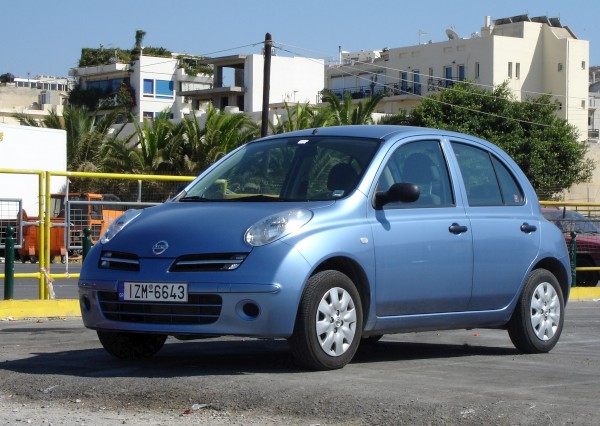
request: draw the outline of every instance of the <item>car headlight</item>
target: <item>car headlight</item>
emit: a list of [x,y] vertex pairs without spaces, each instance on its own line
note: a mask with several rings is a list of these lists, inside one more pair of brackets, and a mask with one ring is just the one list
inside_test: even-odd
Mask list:
[[313,216],[312,211],[305,209],[291,209],[266,217],[253,225],[245,232],[244,240],[252,246],[260,246],[268,244],[281,238],[293,232],[303,226],[310,221]]
[[132,210],[127,210],[124,214],[120,216],[111,223],[99,241],[104,244],[108,242],[114,238],[120,231],[132,221],[141,214],[142,210],[130,209]]

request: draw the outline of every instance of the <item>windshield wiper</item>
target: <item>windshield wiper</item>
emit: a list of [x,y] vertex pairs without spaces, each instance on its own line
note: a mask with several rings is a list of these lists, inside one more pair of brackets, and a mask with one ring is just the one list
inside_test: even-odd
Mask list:
[[286,201],[282,199],[277,197],[263,195],[258,194],[260,195],[254,195],[236,198],[232,198],[228,200],[230,201],[254,202],[277,202]]
[[178,201],[183,202],[208,202],[212,201],[212,200],[199,196],[187,196],[178,200]]

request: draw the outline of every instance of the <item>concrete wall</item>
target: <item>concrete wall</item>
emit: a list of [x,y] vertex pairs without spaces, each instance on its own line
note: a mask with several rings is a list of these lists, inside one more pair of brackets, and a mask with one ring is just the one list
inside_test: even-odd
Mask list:
[[[325,86],[325,68],[323,60],[310,58],[273,56],[271,63],[271,82],[269,100],[270,105],[284,102],[293,103],[307,103],[314,104],[318,102],[318,94]],[[244,111],[249,112],[262,111],[262,100],[264,68],[264,59],[262,55],[249,55],[246,60],[244,81],[246,89]]]
[[[0,169],[9,169],[14,170],[18,169],[52,171],[66,171],[67,160],[66,155],[66,134],[65,130],[60,130],[23,126],[17,126],[0,124]],[[23,200],[23,207],[30,216],[37,216],[39,207],[38,191],[38,175],[0,173],[0,198],[14,198]],[[64,188],[66,181],[65,177],[54,177],[50,183],[51,192],[59,192]],[[0,218],[4,219],[15,219],[13,218]]]

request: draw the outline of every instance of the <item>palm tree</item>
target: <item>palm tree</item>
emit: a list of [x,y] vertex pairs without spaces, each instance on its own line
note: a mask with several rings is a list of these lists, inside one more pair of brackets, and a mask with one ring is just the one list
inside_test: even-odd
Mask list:
[[382,99],[386,95],[379,93],[360,102],[355,107],[352,100],[352,95],[347,91],[342,102],[332,91],[326,91],[323,95],[323,101],[329,103],[329,106],[325,109],[329,109],[332,115],[332,120],[334,125],[346,125],[373,124],[372,114],[375,110],[378,104]]
[[227,153],[241,145],[257,137],[261,129],[246,115],[242,113],[236,113],[222,112],[209,105],[205,125],[201,127],[197,117],[193,116],[184,118],[174,133],[180,135],[176,140],[172,153],[180,155],[179,160],[181,174],[198,174]]
[[297,103],[292,107],[285,101],[285,118],[276,125],[271,122],[270,121],[269,126],[273,134],[278,134],[292,131],[325,126],[329,125],[331,117],[328,110],[318,109],[309,105],[308,103],[303,104]]
[[[73,171],[94,171],[99,168],[95,165],[99,163],[102,144],[109,135],[111,127],[116,123],[118,112],[114,110],[95,123],[95,114],[91,114],[86,108],[65,106],[61,117],[54,111],[50,111],[49,115],[45,117],[40,121],[31,118],[24,114],[17,114],[13,115],[24,125],[66,130],[67,136],[67,169]],[[110,136],[116,138],[122,128]]]

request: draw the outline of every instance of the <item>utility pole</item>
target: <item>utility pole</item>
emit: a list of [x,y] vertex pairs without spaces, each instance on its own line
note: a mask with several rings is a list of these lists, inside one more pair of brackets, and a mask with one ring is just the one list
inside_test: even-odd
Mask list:
[[263,92],[262,117],[261,128],[261,137],[267,136],[268,128],[269,106],[270,82],[271,57],[272,55],[272,38],[270,33],[266,33],[264,45],[264,69]]

